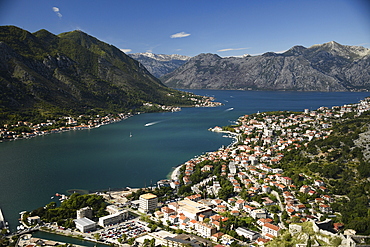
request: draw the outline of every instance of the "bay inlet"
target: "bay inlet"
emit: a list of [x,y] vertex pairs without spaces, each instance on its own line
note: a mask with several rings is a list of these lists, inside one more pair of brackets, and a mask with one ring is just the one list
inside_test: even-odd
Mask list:
[[232,124],[239,116],[257,112],[282,110],[299,111],[306,109],[314,110],[321,106],[330,106],[354,103],[370,95],[367,93],[275,92],[233,91],[191,90],[191,92],[202,95],[214,96],[223,106],[212,108],[183,108],[181,112],[140,114],[120,122],[89,130],[67,132],[48,135],[25,140],[0,143],[0,182],[0,206],[12,230],[16,228],[20,211],[36,209],[57,198],[51,199],[56,192],[64,194],[77,190],[93,191],[129,187],[142,187],[149,186],[166,177],[172,169],[197,155],[216,150],[222,146],[229,145],[233,140],[229,138],[224,138],[222,133],[215,133],[207,130],[215,126],[223,126]]

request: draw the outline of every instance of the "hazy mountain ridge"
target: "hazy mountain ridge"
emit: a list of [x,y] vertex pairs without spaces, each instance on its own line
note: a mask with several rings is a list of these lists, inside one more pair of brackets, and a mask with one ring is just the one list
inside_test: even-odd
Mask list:
[[174,88],[197,89],[232,89],[255,90],[281,90],[304,91],[358,91],[370,89],[370,49],[362,47],[341,45],[333,41],[320,45],[315,45],[308,48],[301,46],[295,46],[283,53],[278,53],[268,52],[258,56],[251,56],[222,58],[214,54],[201,54],[190,59],[189,62],[161,78],[162,82],[167,85]]
[[148,52],[144,53],[136,53],[128,54],[129,56],[138,61],[153,75],[158,78],[162,76],[171,72],[187,62],[190,58],[191,57],[175,54],[170,55],[160,54],[155,54]]
[[117,48],[80,31],[76,31],[55,35],[45,30],[41,30],[32,34],[17,27],[11,26],[1,26],[0,31],[0,85],[2,89],[0,93],[0,112],[13,112],[45,115],[50,113],[83,112],[93,109],[98,109],[108,112],[122,112],[139,107],[145,102],[171,105],[176,104],[188,104],[187,100],[181,98],[181,93],[165,86],[156,78],[149,73],[140,63],[126,55]]

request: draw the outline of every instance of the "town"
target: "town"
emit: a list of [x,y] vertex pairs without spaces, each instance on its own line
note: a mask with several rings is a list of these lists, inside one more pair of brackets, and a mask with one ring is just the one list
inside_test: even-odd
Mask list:
[[279,237],[299,235],[300,242],[296,246],[356,246],[358,236],[353,229],[344,230],[344,224],[336,220],[341,215],[333,210],[332,203],[342,197],[331,193],[324,178],[312,176],[302,173],[293,177],[279,165],[286,153],[307,145],[312,141],[327,138],[333,133],[331,127],[334,121],[339,121],[348,114],[359,116],[370,109],[370,97],[355,104],[331,107],[321,107],[315,111],[258,113],[239,117],[234,126],[221,127],[217,126],[209,130],[216,132],[224,132],[236,139],[230,146],[196,157],[179,166],[172,172],[171,179],[158,181],[154,187],[115,192],[100,193],[109,205],[106,210],[109,214],[93,221],[92,209],[88,207],[78,209],[73,229],[67,229],[52,223],[42,224],[42,219],[38,216],[28,217],[27,225],[54,228],[61,233],[74,233],[87,239],[115,245],[164,246],[267,246]]
[[[142,112],[139,111],[134,113],[131,112],[114,114],[108,114],[104,116],[98,115],[81,115],[73,117],[69,116],[60,117],[57,119],[52,119],[39,123],[33,123],[26,121],[18,121],[13,124],[4,124],[0,129],[0,142],[5,141],[10,141],[20,139],[25,139],[48,134],[57,133],[74,130],[83,130],[97,128],[103,125],[119,122]],[[197,96],[190,94],[190,100],[194,103],[192,107],[213,107],[221,105],[217,102],[214,102],[214,98],[203,96]],[[152,111],[160,111],[173,112],[180,111],[181,107],[169,106],[145,102],[147,103],[143,103],[143,112]]]

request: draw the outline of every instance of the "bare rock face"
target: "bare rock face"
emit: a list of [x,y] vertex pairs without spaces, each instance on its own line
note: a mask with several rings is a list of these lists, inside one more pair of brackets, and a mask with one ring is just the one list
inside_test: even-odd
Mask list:
[[162,77],[162,76],[171,72],[187,62],[190,58],[191,57],[181,55],[173,54],[174,55],[155,54],[147,52],[145,53],[135,53],[129,54],[127,55],[138,61],[153,75],[158,78]]
[[320,45],[315,45],[309,48],[301,46],[295,46],[284,53],[280,54],[269,52],[258,56],[234,57],[222,58],[214,54],[201,54],[192,58],[185,64],[174,71],[162,77],[161,80],[165,85],[175,88],[192,89],[219,89],[266,90],[318,91],[366,91],[370,89],[370,50],[363,47],[341,45],[333,41]]

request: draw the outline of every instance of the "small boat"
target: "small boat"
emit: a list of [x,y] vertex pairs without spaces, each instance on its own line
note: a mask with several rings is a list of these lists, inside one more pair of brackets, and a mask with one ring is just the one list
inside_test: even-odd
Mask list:
[[132,134],[131,131],[129,136],[131,139],[132,135]]

